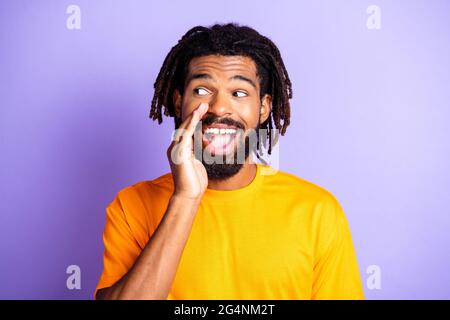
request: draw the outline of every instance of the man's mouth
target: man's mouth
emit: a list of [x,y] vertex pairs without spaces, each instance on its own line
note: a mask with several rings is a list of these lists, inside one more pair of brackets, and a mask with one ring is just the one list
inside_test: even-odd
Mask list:
[[214,155],[225,155],[235,150],[237,143],[239,134],[242,130],[234,126],[227,125],[223,124],[213,124],[208,126],[204,126],[202,129],[203,133],[202,137],[203,147],[209,154]]

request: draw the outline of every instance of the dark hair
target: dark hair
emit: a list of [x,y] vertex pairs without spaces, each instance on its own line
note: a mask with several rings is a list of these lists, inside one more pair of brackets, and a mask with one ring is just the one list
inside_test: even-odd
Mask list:
[[[272,137],[272,129],[274,124],[283,136],[290,122],[290,105],[289,101],[292,97],[292,85],[278,48],[270,39],[261,35],[255,30],[247,26],[241,26],[235,23],[217,24],[210,27],[197,26],[189,30],[170,51],[166,57],[154,84],[154,94],[149,117],[154,120],[158,120],[159,125],[162,121],[162,114],[175,118],[175,128],[179,127],[181,120],[176,115],[173,100],[173,94],[176,88],[182,95],[184,91],[185,80],[189,63],[192,58],[209,55],[239,55],[252,58],[257,68],[257,75],[260,80],[260,100],[268,93],[272,99],[272,107],[268,119],[259,126],[263,129],[267,129],[267,138],[263,142],[264,146],[268,138],[269,142],[268,152],[271,153],[272,139],[277,139]],[[258,136],[258,149],[259,147],[259,134]]]

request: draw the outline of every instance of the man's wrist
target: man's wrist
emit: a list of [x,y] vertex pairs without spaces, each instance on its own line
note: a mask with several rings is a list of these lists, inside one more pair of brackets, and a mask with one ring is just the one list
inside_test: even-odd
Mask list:
[[198,207],[200,204],[202,197],[203,196],[196,197],[186,196],[182,194],[179,194],[175,193],[171,196],[170,203],[176,205],[189,206],[194,207]]

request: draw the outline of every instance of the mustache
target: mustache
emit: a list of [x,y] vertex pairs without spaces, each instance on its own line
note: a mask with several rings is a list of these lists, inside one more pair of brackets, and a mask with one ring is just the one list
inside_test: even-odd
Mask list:
[[230,118],[220,118],[216,116],[209,114],[211,115],[207,115],[201,120],[203,125],[207,125],[206,126],[214,124],[223,124],[236,127],[236,128],[244,130],[246,128],[245,127],[242,123],[237,121]]

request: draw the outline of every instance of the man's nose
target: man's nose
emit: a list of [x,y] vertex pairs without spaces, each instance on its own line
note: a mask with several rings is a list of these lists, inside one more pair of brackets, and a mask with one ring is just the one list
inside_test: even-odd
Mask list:
[[209,103],[209,107],[208,112],[217,115],[218,117],[232,113],[231,108],[231,103],[229,100],[225,95],[221,93],[217,93],[210,101]]

